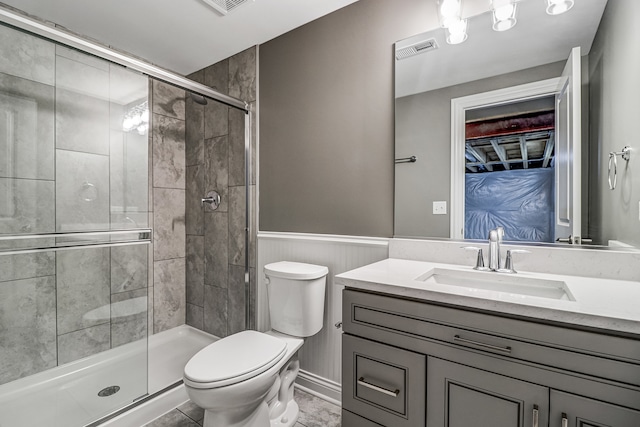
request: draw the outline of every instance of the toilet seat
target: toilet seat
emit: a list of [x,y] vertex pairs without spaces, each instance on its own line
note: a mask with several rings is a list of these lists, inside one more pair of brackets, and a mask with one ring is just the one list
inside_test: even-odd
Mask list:
[[189,387],[204,389],[221,387],[237,383],[256,376],[266,371],[280,361],[286,353],[287,343],[283,340],[267,334],[248,330],[227,337],[211,344],[196,354],[186,365],[184,371],[184,381]]

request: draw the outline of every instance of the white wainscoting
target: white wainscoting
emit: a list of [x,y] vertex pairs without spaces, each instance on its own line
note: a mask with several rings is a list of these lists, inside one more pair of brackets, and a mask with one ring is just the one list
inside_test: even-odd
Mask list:
[[325,315],[324,328],[316,335],[307,339],[300,353],[301,370],[297,383],[305,389],[339,403],[341,399],[341,329],[337,329],[334,325],[342,320],[341,304],[342,300],[342,286],[334,285],[334,275],[387,258],[389,239],[291,233],[259,232],[258,237],[257,304],[257,330],[265,331],[270,328],[265,281],[263,270],[265,264],[284,260],[309,263],[328,266],[329,271],[325,304]]

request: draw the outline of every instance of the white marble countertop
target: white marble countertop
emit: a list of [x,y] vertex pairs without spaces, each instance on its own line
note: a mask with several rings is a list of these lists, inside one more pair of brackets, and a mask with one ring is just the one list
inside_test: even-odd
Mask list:
[[389,258],[385,260],[364,266],[335,276],[335,284],[398,296],[479,309],[495,312],[612,331],[640,335],[640,282],[539,273],[519,272],[513,276],[524,279],[530,278],[565,282],[575,301],[521,295],[515,293],[425,282],[422,278],[434,269],[444,269],[465,274],[474,274],[483,279],[488,277],[509,276],[503,273],[474,271],[471,267],[449,264]]

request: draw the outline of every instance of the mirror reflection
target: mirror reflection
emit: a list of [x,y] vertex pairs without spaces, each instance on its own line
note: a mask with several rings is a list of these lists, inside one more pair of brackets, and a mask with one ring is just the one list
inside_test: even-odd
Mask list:
[[[396,100],[395,237],[426,237],[485,240],[490,229],[503,225],[506,240],[542,243],[586,244],[640,248],[640,159],[635,158],[633,122],[640,112],[637,75],[640,70],[640,54],[636,47],[640,34],[634,20],[640,16],[640,2],[630,1],[582,0],[564,14],[549,15],[543,1],[525,0],[516,3],[516,25],[506,31],[494,31],[494,14],[490,12],[467,19],[464,41],[453,45],[450,30],[441,28],[396,42]],[[632,147],[625,160],[619,154],[625,145]],[[618,180],[614,189],[610,184],[611,179]]]

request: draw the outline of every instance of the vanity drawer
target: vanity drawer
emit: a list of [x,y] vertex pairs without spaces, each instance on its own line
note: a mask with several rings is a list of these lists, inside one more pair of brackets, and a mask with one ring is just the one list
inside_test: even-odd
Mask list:
[[[640,341],[631,339],[537,323],[529,321],[475,312],[410,300],[405,300],[345,289],[343,296],[343,327],[345,332],[385,342],[381,333],[390,332],[475,350],[543,365],[634,385],[640,385]],[[414,349],[423,352],[424,348]]]
[[366,415],[387,426],[399,427],[424,426],[425,414],[424,402],[425,398],[426,356],[367,340],[343,334],[343,389],[342,400],[343,408],[359,415]]

